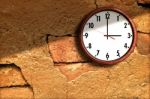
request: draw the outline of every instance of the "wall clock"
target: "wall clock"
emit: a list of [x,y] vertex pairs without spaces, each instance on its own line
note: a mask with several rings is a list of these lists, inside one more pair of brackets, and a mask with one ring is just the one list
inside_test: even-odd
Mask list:
[[80,39],[81,47],[84,53],[91,59],[95,62],[102,64],[115,64],[122,61],[128,57],[133,51],[135,47],[136,43],[137,37],[136,29],[131,19],[127,14],[120,10],[116,8],[100,8],[98,9],[97,9],[88,14],[82,22],[80,26]]

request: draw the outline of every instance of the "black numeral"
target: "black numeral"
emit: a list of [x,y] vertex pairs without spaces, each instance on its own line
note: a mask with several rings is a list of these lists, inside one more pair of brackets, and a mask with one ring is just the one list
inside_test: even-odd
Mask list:
[[124,28],[127,28],[127,23],[124,23]]
[[101,20],[101,16],[96,16],[97,20],[97,22],[100,22]]
[[117,52],[117,56],[120,57],[120,53],[118,49]]
[[110,15],[108,11],[105,15],[106,17],[106,19],[110,19]]
[[127,28],[127,25],[129,25],[129,23],[124,23],[124,28]]
[[94,28],[94,23],[89,23],[89,28]]
[[132,36],[129,32],[128,34],[128,38],[131,38]]
[[86,39],[88,37],[88,33],[85,33],[84,37],[85,35]]
[[106,57],[107,61],[109,58],[109,54],[107,52]]
[[130,48],[127,46],[127,43],[125,43],[124,47],[126,48]]
[[120,15],[117,16],[117,21],[119,21],[119,17]]
[[100,51],[101,50],[97,50],[97,54],[94,56],[98,56]]
[[92,44],[90,43],[89,43],[87,48],[91,49],[92,48]]

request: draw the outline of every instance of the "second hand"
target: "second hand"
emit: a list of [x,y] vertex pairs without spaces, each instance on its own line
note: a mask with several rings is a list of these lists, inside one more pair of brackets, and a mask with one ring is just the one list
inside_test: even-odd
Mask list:
[[[113,39],[114,41],[115,39],[115,38],[111,36],[108,35],[108,38],[109,37]],[[102,34],[106,34],[104,32],[98,31],[96,31]],[[107,35],[103,35],[106,36],[107,36]]]

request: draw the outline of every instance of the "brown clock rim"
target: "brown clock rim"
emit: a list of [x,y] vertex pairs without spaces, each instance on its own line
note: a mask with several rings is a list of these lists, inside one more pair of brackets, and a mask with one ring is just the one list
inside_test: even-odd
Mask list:
[[[116,64],[124,60],[128,57],[129,57],[129,55],[133,52],[136,45],[137,39],[137,31],[135,26],[132,20],[126,12],[121,9],[114,7],[100,7],[102,8],[98,8],[90,12],[90,13],[85,16],[80,25],[79,31],[80,35],[79,34],[80,44],[81,48],[88,58],[89,58],[95,62],[101,64],[105,64],[109,65]],[[127,53],[120,58],[115,60],[110,61],[106,61],[98,59],[93,56],[89,53],[85,47],[85,45],[84,45],[82,36],[83,34],[83,30],[86,23],[89,19],[91,17],[95,14],[102,11],[107,11],[105,10],[114,11],[121,14],[122,15],[128,20],[131,25],[132,30],[133,34],[133,40],[131,45]]]

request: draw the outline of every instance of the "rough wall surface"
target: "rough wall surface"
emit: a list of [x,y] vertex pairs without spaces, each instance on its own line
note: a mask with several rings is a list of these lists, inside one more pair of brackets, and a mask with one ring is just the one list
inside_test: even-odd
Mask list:
[[[1,0],[0,5],[0,99],[70,99],[103,99],[107,98],[114,99],[150,99],[150,27],[150,0],[18,0]],[[84,16],[94,9],[107,6],[112,6],[117,7],[127,12],[133,20],[137,28],[138,40],[136,48],[129,58],[118,64],[110,66],[95,64],[85,57],[78,45],[78,34],[77,30],[80,23]]]

